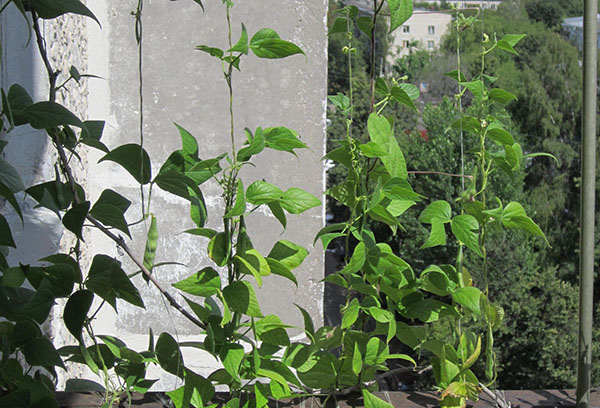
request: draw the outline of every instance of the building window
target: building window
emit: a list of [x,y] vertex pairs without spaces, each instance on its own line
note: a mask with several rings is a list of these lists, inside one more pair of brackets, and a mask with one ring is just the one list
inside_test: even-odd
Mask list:
[[495,4],[491,4],[491,9],[494,10],[496,9],[496,5]]
[[409,41],[407,40],[403,40],[402,43],[403,48],[409,48]]
[[429,25],[428,28],[428,34],[430,35],[434,35],[435,33],[435,26],[431,25]]
[[407,25],[405,25],[401,28],[403,29],[403,33],[410,33],[410,27]]
[[435,45],[434,41],[430,41],[432,40],[428,41],[428,47],[429,49],[433,49]]

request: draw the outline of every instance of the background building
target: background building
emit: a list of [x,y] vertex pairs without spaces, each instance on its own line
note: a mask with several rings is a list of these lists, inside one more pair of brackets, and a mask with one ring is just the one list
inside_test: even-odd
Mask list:
[[390,55],[388,58],[392,59],[408,55],[412,49],[417,48],[426,49],[432,51],[438,48],[443,35],[448,31],[452,18],[451,12],[426,11],[424,10],[415,10],[412,17],[401,27],[400,27],[391,34],[393,38],[390,48]]

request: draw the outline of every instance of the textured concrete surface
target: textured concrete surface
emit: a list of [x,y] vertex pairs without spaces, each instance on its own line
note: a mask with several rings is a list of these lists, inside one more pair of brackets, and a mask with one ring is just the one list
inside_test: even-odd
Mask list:
[[[297,131],[310,150],[300,151],[297,158],[283,152],[265,152],[258,156],[255,167],[245,167],[242,178],[246,187],[259,178],[283,188],[300,187],[321,198],[324,184],[324,172],[321,160],[324,151],[327,48],[325,19],[327,2],[323,0],[309,2],[268,0],[259,2],[239,2],[232,10],[233,42],[237,41],[244,22],[250,36],[263,27],[275,29],[283,39],[296,42],[308,56],[296,55],[283,60],[266,60],[250,55],[241,61],[241,72],[233,74],[236,145],[238,150],[244,140],[243,128],[286,126]],[[143,10],[143,49],[144,145],[153,161],[153,175],[171,152],[180,148],[180,138],[174,122],[189,130],[199,141],[201,158],[210,158],[230,149],[227,88],[219,61],[193,48],[203,44],[227,49],[226,11],[220,2],[205,2],[206,13],[194,1],[175,1],[146,1]],[[89,71],[108,80],[90,83],[90,118],[107,118],[103,141],[111,148],[124,143],[139,143],[139,113],[138,54],[134,33],[134,19],[131,14],[136,2],[97,1],[89,5],[104,23],[101,32],[89,21]],[[287,231],[282,234],[282,227],[268,211],[257,211],[247,219],[250,235],[256,248],[266,255],[277,240],[287,239],[309,248],[310,255],[296,272],[299,286],[277,276],[266,277],[262,288],[257,290],[263,313],[276,313],[288,324],[302,326],[302,317],[292,303],[297,303],[309,311],[318,325],[323,322],[323,253],[320,244],[313,248],[313,237],[323,224],[323,207],[317,207],[300,216],[289,216]],[[194,226],[188,218],[188,202],[154,188],[151,211],[157,215],[160,234],[156,262],[178,261],[187,265],[159,268],[155,272],[159,280],[167,286],[210,264],[206,252],[206,239],[179,233]],[[134,347],[145,347],[149,326],[157,334],[164,331],[176,334],[180,340],[198,340],[197,329],[174,311],[168,309],[155,288],[147,286],[139,280],[146,310],[119,304],[119,317],[108,309],[98,320],[97,333],[117,330],[118,335]],[[97,197],[106,186],[111,185],[135,202],[140,193],[131,176],[111,163],[100,163],[88,178],[93,198]],[[209,213],[208,227],[220,229],[221,192],[216,184],[206,183],[202,187]],[[112,243],[95,233],[93,237],[94,246],[122,260],[129,270],[134,270],[130,262],[118,252]],[[185,360],[201,373],[208,373],[216,363],[209,356],[187,354]],[[140,208],[132,206],[128,213],[129,221],[139,220]],[[135,237],[144,237],[147,226],[141,224],[132,230]],[[144,238],[131,243],[138,254],[143,255]],[[158,387],[172,387],[174,379],[168,379]],[[91,154],[90,163],[98,158]]]
[[[239,2],[232,10],[233,41],[238,39],[243,21],[250,36],[263,27],[274,28],[283,39],[295,42],[305,51],[306,57],[298,55],[282,60],[263,60],[250,55],[242,60],[240,73],[234,75],[236,145],[239,149],[244,139],[244,128],[286,126],[297,131],[310,150],[299,151],[298,158],[282,152],[263,152],[253,167],[247,166],[241,174],[246,187],[259,178],[283,188],[300,187],[322,199],[324,184],[324,169],[320,159],[324,153],[327,50],[326,29],[327,0],[263,0],[259,2]],[[145,0],[143,14],[143,46],[144,146],[152,158],[154,175],[171,152],[180,148],[180,137],[173,122],[186,128],[199,140],[201,158],[210,158],[230,149],[227,89],[219,61],[193,48],[200,43],[227,49],[226,10],[219,1],[205,1],[206,13],[192,0]],[[139,112],[138,53],[135,41],[133,11],[138,1],[97,0],[87,3],[102,23],[101,30],[93,20],[68,17],[44,23],[43,28],[53,64],[62,71],[61,78],[65,79],[71,62],[82,73],[98,75],[104,79],[84,80],[81,87],[73,86],[57,98],[83,119],[106,120],[103,142],[111,148],[127,143],[139,143]],[[318,326],[323,323],[323,253],[320,245],[312,246],[313,237],[324,223],[324,207],[317,207],[300,216],[289,216],[287,230],[282,234],[282,227],[268,211],[257,211],[246,219],[254,246],[266,255],[277,240],[286,239],[307,247],[311,254],[297,271],[298,287],[278,276],[267,277],[262,288],[257,290],[263,313],[277,313],[285,323],[302,327],[302,317],[292,303],[299,304],[310,312]],[[166,287],[209,264],[205,239],[182,234],[183,230],[193,227],[187,202],[154,188],[151,211],[158,216],[160,236],[156,262],[178,261],[186,265],[156,268],[156,276]],[[95,334],[114,334],[126,341],[130,347],[141,349],[147,347],[149,326],[156,335],[166,330],[181,340],[200,340],[197,329],[168,307],[155,289],[139,279],[138,283],[146,305],[144,310],[120,302],[118,316],[107,306],[94,322]],[[47,78],[33,41],[28,43],[20,16],[10,6],[2,15],[0,34],[3,47],[1,77],[3,88],[17,82],[25,86],[37,101],[47,98]],[[74,243],[56,217],[48,211],[33,208],[35,202],[23,201],[27,221],[24,228],[15,228],[14,233],[21,247],[11,255],[14,262],[32,263],[57,250],[67,251]],[[41,132],[25,127],[10,134],[5,155],[20,171],[27,186],[53,179],[55,158],[46,136]],[[89,197],[93,203],[105,188],[115,189],[134,202],[139,202],[140,192],[132,177],[119,167],[109,162],[96,164],[102,153],[92,150],[82,156],[82,163],[75,165],[78,181],[87,186]],[[94,253],[105,253],[121,260],[127,273],[137,269],[112,242],[96,231],[86,232],[85,259],[90,260]],[[219,229],[222,199],[215,183],[202,185],[209,212],[208,226]],[[201,352],[185,352],[186,363],[202,374],[208,374],[217,362]],[[57,308],[50,330],[58,345],[73,342],[60,323],[61,309]],[[132,246],[142,258],[147,225],[140,224],[132,228]],[[140,220],[141,207],[133,205],[126,214],[129,222]],[[164,376],[156,389],[171,389],[175,384],[175,379]],[[65,377],[84,377],[91,374],[72,369]],[[16,222],[6,207],[2,212]],[[296,329],[290,334],[302,336]]]

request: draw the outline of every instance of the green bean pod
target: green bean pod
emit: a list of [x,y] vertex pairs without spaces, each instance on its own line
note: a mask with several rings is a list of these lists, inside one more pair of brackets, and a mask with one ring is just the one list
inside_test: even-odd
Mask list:
[[[149,230],[148,228],[147,238],[143,262],[144,267],[147,268],[151,273],[153,268],[156,252],[158,240],[158,233],[157,222],[156,217],[151,213],[151,222]],[[144,274],[143,275],[144,279],[148,282],[149,278]]]

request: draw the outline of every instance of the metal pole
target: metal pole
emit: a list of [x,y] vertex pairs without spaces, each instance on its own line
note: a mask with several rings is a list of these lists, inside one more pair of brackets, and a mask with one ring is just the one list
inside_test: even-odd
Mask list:
[[593,291],[595,196],[596,138],[597,69],[597,14],[598,10],[597,0],[585,0],[584,17],[583,116],[582,146],[581,150],[582,172],[580,256],[579,337],[578,352],[577,390],[577,408],[590,408],[590,398],[592,355]]

